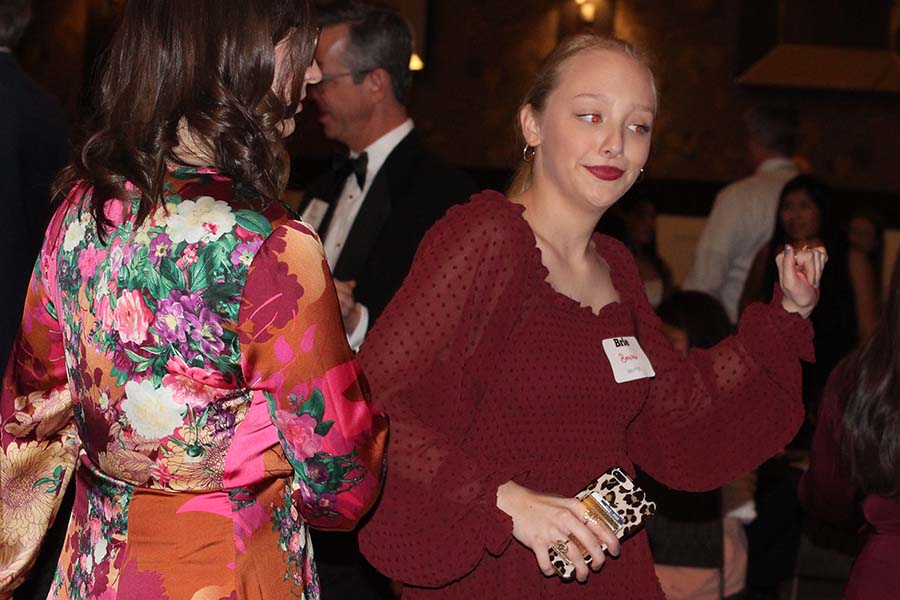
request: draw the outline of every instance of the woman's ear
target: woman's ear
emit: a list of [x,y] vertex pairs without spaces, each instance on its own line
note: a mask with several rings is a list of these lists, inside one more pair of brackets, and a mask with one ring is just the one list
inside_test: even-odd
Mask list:
[[524,137],[525,142],[530,146],[537,147],[541,142],[539,116],[530,104],[526,104],[519,109],[519,119],[520,127]]

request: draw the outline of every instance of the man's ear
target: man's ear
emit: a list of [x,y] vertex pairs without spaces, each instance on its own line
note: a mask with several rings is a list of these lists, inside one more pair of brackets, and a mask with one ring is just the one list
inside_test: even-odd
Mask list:
[[386,70],[382,68],[377,68],[367,74],[364,83],[367,91],[374,102],[380,102],[393,93],[391,80],[390,76]]
[[530,104],[526,104],[519,109],[519,119],[520,127],[526,143],[530,146],[536,147],[540,145],[541,141],[540,125],[539,116]]

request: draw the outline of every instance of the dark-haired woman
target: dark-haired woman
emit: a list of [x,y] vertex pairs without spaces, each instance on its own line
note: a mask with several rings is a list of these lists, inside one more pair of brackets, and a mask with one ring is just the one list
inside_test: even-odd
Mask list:
[[0,443],[0,598],[10,594],[30,566],[64,490],[74,478],[77,498],[51,593],[52,598],[317,598],[319,590],[306,526],[350,530],[379,494],[386,422],[365,400],[358,369],[346,344],[336,295],[318,238],[305,224],[290,220],[278,202],[287,170],[281,137],[290,133],[307,85],[322,77],[312,57],[316,39],[307,0],[130,0],[109,55],[93,131],[62,178],[59,189],[66,195],[51,222],[33,275],[19,337],[3,383]]
[[877,286],[871,264],[863,252],[848,245],[846,238],[832,218],[832,191],[821,179],[810,175],[799,175],[786,183],[781,193],[776,221],[771,241],[759,251],[750,271],[741,300],[741,309],[755,301],[769,301],[778,276],[773,257],[787,244],[797,248],[823,246],[827,248],[830,262],[821,282],[822,300],[810,317],[817,333],[815,339],[816,363],[804,365],[804,397],[809,409],[814,407],[829,374],[840,360],[861,341],[866,339],[874,329],[878,313]]
[[844,596],[845,600],[864,600],[896,597],[900,586],[900,337],[900,261],[896,261],[892,274],[888,298],[881,321],[875,332],[864,344],[836,369],[825,388],[813,444],[810,468],[800,481],[800,499],[806,508],[825,520],[854,527],[866,524],[868,537],[854,564]]
[[617,212],[625,224],[626,238],[622,240],[633,254],[648,300],[653,308],[657,308],[674,290],[671,269],[658,253],[656,238],[656,210],[654,204],[646,197],[628,195],[621,201]]

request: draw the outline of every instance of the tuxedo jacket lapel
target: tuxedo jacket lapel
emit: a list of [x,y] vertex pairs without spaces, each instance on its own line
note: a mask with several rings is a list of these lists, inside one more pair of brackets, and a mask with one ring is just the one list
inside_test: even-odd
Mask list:
[[[376,176],[366,196],[348,235],[346,243],[335,266],[334,273],[335,278],[342,280],[354,279],[365,264],[379,236],[384,225],[391,213],[391,202],[386,163]],[[333,213],[333,206],[328,212]]]

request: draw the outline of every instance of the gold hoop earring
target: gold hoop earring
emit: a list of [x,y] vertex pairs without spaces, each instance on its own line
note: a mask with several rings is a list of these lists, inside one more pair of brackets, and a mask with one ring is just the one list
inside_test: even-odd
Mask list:
[[526,144],[523,150],[522,155],[523,161],[527,163],[532,161],[536,154],[536,147]]

